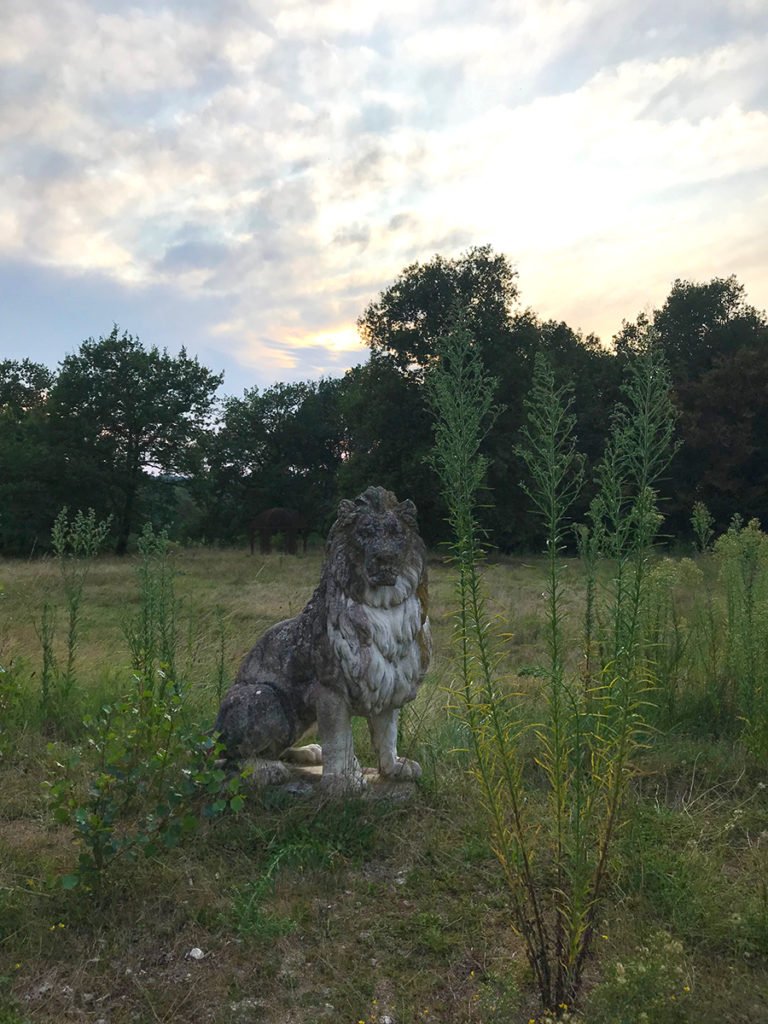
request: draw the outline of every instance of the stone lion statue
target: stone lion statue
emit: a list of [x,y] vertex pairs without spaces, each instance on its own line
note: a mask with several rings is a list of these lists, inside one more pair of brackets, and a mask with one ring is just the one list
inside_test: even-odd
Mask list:
[[[428,610],[426,551],[417,529],[416,507],[409,499],[400,503],[391,491],[371,486],[355,500],[342,500],[326,544],[326,559],[318,587],[301,613],[270,628],[244,658],[233,685],[224,697],[215,725],[230,761],[250,760],[261,783],[284,781],[290,776],[285,760],[323,764],[322,788],[343,792],[361,789],[365,779],[353,749],[352,716],[366,717],[382,777],[416,780],[422,772],[417,762],[396,755],[399,707],[414,699],[430,662],[432,648]],[[317,727],[319,744],[294,746]]]

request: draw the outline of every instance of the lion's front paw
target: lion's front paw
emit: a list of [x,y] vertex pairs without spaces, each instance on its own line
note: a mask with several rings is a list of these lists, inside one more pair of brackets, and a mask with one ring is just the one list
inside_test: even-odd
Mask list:
[[383,768],[380,773],[383,777],[397,781],[414,781],[420,779],[422,774],[422,770],[420,764],[413,760],[402,757],[397,757],[393,765],[386,769]]

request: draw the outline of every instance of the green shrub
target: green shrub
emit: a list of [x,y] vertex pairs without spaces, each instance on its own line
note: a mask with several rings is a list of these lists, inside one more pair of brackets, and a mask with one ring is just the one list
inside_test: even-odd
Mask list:
[[197,830],[201,813],[210,816],[242,808],[244,799],[240,792],[242,775],[229,778],[214,762],[218,749],[211,737],[181,729],[182,699],[174,694],[161,704],[148,702],[145,693],[140,701],[125,701],[102,707],[100,715],[85,722],[89,757],[84,757],[82,749],[76,747],[63,760],[55,761],[47,786],[54,819],[73,828],[81,849],[77,870],[62,879],[64,888],[100,886],[107,870],[118,860],[130,860],[141,854],[148,857],[177,845],[183,838]]

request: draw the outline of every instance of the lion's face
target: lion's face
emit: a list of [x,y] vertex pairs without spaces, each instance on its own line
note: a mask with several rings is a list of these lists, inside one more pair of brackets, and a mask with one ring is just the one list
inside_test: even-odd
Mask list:
[[353,501],[343,500],[339,506],[339,516],[329,536],[329,570],[357,600],[363,600],[366,592],[370,594],[384,588],[406,586],[401,599],[418,578],[422,568],[424,552],[417,528],[415,507],[409,499],[399,503],[393,494],[380,487],[371,487]]
[[359,559],[367,584],[371,587],[393,586],[405,564],[410,546],[410,536],[399,516],[393,510],[383,513],[374,512],[359,514],[353,527],[351,540],[359,552]]

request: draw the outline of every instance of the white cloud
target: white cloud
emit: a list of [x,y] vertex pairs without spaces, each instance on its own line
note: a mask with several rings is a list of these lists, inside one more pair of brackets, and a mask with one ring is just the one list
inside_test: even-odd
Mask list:
[[[207,15],[182,4],[125,8],[75,0],[30,6],[10,1],[0,51],[10,101],[0,104],[0,256],[28,258],[69,272],[99,269],[122,282],[163,284],[191,295],[231,296],[232,314],[218,323],[215,344],[229,344],[245,365],[304,370],[308,348],[318,350],[317,366],[356,356],[351,327],[365,304],[416,256],[429,259],[440,239],[451,248],[489,241],[519,264],[525,303],[605,332],[633,313],[676,275],[750,271],[758,291],[768,299],[765,232],[768,159],[767,91],[768,32],[743,33],[750,3],[723,0],[720,12],[743,20],[721,44],[693,47],[694,23],[676,51],[679,28],[671,19],[630,42],[631,19],[606,0],[531,0],[443,5],[336,0],[261,4],[257,14],[227,3]],[[601,66],[600,46],[613,53],[620,44],[628,53]],[[754,182],[748,196],[739,185],[740,176]]]
[[558,0],[551,2],[525,0],[514,4],[491,4],[487,15],[481,19],[449,23],[430,23],[403,41],[403,53],[414,65],[438,67],[456,65],[468,68],[486,78],[507,77],[520,78],[538,71],[569,45],[575,34],[586,26],[605,3],[588,3],[583,0]]
[[274,5],[273,26],[280,35],[304,39],[308,37],[326,37],[370,34],[383,24],[388,23],[400,26],[401,31],[407,30],[414,20],[430,18],[439,7],[437,0],[421,0],[418,5],[409,0],[357,0],[291,0]]

